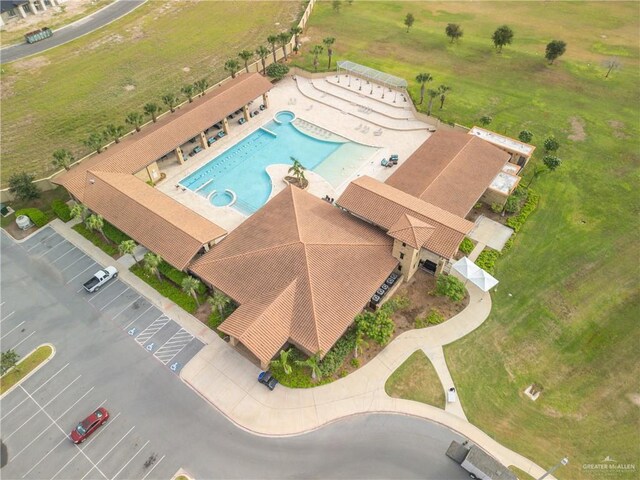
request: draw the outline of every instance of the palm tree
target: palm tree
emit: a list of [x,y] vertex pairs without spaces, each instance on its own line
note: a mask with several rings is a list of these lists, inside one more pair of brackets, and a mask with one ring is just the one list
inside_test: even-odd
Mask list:
[[125,119],[125,123],[129,125],[131,125],[135,127],[136,132],[140,132],[141,128],[140,128],[144,120],[144,119],[143,115],[138,112],[130,112]]
[[292,373],[292,368],[289,363],[288,359],[291,349],[287,350],[280,350],[280,356],[278,360],[272,360],[271,363],[273,365],[282,368],[285,374],[288,375]]
[[323,39],[323,44],[326,46],[328,55],[328,70],[330,70],[331,66],[331,61],[333,52],[332,47],[332,46],[335,42],[336,39],[333,37],[327,37]]
[[181,283],[181,287],[184,292],[191,295],[194,299],[198,307],[201,306],[198,299],[196,290],[200,286],[201,282],[197,279],[191,276],[186,276]]
[[290,32],[291,35],[294,36],[295,44],[296,48],[299,44],[299,35],[304,32],[302,28],[298,26],[293,26],[295,27],[291,27]]
[[311,52],[314,56],[313,63],[316,73],[317,72],[318,64],[318,56],[322,53],[324,49],[322,45],[316,45],[312,48]]
[[102,151],[102,147],[104,146],[104,140],[103,136],[98,133],[94,132],[85,140],[83,142],[84,145],[92,150],[95,150],[99,155]]
[[358,358],[359,352],[361,352],[364,347],[365,349],[368,345],[369,344],[365,341],[365,337],[364,333],[361,328],[357,328],[356,331],[356,335],[354,349],[354,358]]
[[322,376],[322,372],[320,368],[320,362],[321,352],[317,352],[317,353],[303,361],[299,360],[295,360],[295,364],[303,367],[307,367],[311,369],[311,376],[313,381],[319,380]]
[[278,42],[282,48],[285,62],[287,61],[287,57],[286,46],[289,42],[291,38],[290,33],[285,31],[286,32],[281,32],[278,36]]
[[268,55],[269,51],[265,46],[262,45],[257,48],[255,52],[260,58],[262,65],[263,75],[265,72],[266,68],[266,64],[265,59],[266,61],[266,56]]
[[276,44],[278,41],[278,36],[276,35],[269,35],[267,38],[267,42],[271,45],[273,56],[273,62],[276,63]]
[[104,221],[103,217],[97,214],[91,214],[85,221],[85,225],[88,230],[93,231],[95,230],[99,232],[105,240],[106,243],[111,243],[104,233],[103,229],[104,225]]
[[75,159],[71,152],[66,149],[58,149],[53,152],[53,159],[52,164],[57,168],[63,167],[66,171],[70,170],[70,165]]
[[137,246],[136,242],[133,240],[124,240],[118,245],[118,249],[121,255],[131,254],[136,264],[139,263],[134,253]]
[[239,62],[234,59],[230,59],[225,62],[224,67],[225,70],[230,72],[233,79],[234,77],[235,79],[236,72],[238,71],[239,67]]
[[420,100],[419,104],[422,104],[423,102],[425,91],[425,86],[427,82],[431,82],[434,78],[428,73],[421,73],[416,76],[416,81],[420,83],[421,85],[420,96]]
[[181,93],[183,93],[188,99],[189,103],[193,102],[193,97],[195,92],[195,88],[193,84],[188,84],[181,87]]
[[254,53],[246,49],[239,52],[238,56],[244,61],[244,65],[247,73],[249,73],[249,70],[248,63],[253,57]]
[[221,293],[216,291],[213,295],[207,298],[208,303],[210,304],[212,308],[217,308],[220,314],[221,319],[224,319],[224,310],[231,301],[231,299],[225,295]]
[[105,128],[103,132],[103,137],[104,135],[105,140],[114,140],[116,144],[120,142],[120,138],[125,132],[124,126],[120,125],[108,124]]
[[194,86],[199,93],[203,96],[204,96],[209,85],[207,80],[205,79],[200,79],[194,83]]
[[176,95],[172,93],[168,93],[163,96],[162,95],[162,100],[170,109],[171,113],[175,112],[175,107],[177,103],[178,99]]
[[288,173],[292,173],[293,177],[297,179],[299,187],[303,189],[303,184],[306,180],[304,173],[305,168],[300,161],[293,157],[289,157],[293,162],[292,166],[288,169]]
[[431,115],[433,100],[439,95],[439,91],[437,90],[432,89],[428,89],[426,93],[429,99],[427,110],[427,115]]
[[163,259],[158,255],[151,252],[147,252],[144,256],[143,260],[144,262],[144,270],[151,274],[155,275],[161,283],[162,279],[160,273],[159,267]]
[[155,103],[148,103],[144,105],[143,109],[145,114],[151,116],[153,122],[155,123],[157,120],[156,114],[158,113],[160,109],[158,105]]
[[438,87],[438,92],[440,95],[440,103],[441,101],[440,109],[443,109],[443,107],[446,97],[447,92],[448,92],[452,90],[452,88],[448,86],[443,84]]
[[77,203],[71,208],[70,213],[71,217],[74,218],[80,217],[83,223],[86,221],[86,218],[89,211],[87,207],[83,204],[79,203]]

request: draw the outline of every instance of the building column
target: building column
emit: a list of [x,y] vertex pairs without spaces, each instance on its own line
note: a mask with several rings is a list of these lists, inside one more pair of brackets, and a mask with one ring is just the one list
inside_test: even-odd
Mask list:
[[38,14],[38,10],[35,6],[35,1],[33,0],[29,0],[30,9],[33,14]]
[[237,346],[238,342],[237,338],[234,338],[236,337],[230,335],[230,339],[229,343],[233,346]]
[[262,95],[263,101],[263,105],[264,103],[265,108],[269,108],[269,101],[268,92],[266,92]]
[[205,132],[200,132],[200,142],[203,149],[207,149],[208,148],[208,144],[207,139],[204,133]]
[[45,3],[45,0],[39,0],[39,4],[41,5],[42,9],[43,12],[47,10],[47,7]]
[[229,133],[229,126],[227,117],[225,117],[222,121],[222,126],[225,133],[226,134],[228,135]]
[[23,17],[23,20],[27,16],[25,11],[24,9],[24,5],[18,5],[18,11],[22,19]]
[[4,26],[4,22],[1,16],[0,17],[0,29]]
[[260,361],[260,366],[262,370],[268,370],[269,366],[269,362]]
[[178,146],[175,150],[175,153],[178,160],[179,164],[184,164],[184,159],[181,148],[179,147]]
[[245,121],[249,121],[250,116],[249,113],[248,106],[246,105],[245,104],[242,108]]

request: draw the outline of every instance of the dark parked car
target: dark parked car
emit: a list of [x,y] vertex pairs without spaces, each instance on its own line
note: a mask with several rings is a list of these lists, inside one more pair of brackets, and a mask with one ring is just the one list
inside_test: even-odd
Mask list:
[[273,390],[278,383],[277,379],[275,379],[269,371],[263,371],[259,374],[258,379],[258,381],[266,386],[271,390]]
[[70,437],[73,443],[77,444],[81,443],[93,433],[99,427],[107,421],[109,417],[108,411],[104,408],[100,407],[81,422],[72,430]]

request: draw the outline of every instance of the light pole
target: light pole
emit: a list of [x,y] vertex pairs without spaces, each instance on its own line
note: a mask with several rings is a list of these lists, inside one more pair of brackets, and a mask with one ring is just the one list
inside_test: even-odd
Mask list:
[[543,480],[543,479],[551,474],[560,467],[562,466],[566,466],[569,462],[569,461],[568,457],[563,457],[560,462],[551,468],[542,476],[537,480]]

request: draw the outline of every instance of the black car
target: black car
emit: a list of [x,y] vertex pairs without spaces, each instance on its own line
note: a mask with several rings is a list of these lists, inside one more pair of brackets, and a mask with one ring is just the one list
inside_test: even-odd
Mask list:
[[258,377],[259,384],[260,383],[266,386],[271,390],[273,390],[278,383],[278,380],[274,377],[272,376],[271,372],[267,371],[261,371]]

